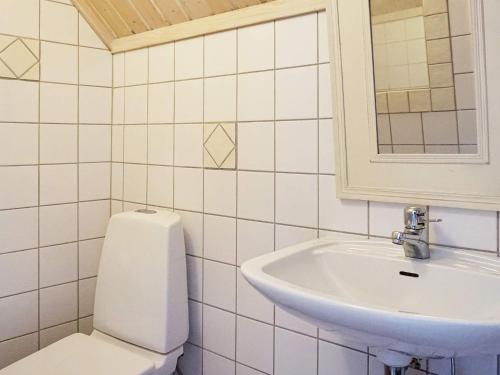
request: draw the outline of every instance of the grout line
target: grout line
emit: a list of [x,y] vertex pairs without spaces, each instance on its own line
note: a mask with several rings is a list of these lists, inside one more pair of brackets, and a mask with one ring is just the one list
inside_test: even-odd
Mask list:
[[[40,243],[41,233],[40,218],[41,220],[40,212],[41,192],[40,194],[41,186],[40,174],[41,170],[40,166],[38,163],[37,190],[38,188],[37,203],[38,206],[37,211],[37,257],[38,255],[37,264],[37,286],[38,290],[37,295],[38,299],[37,314],[38,312],[37,321],[37,349],[40,349],[40,338],[41,316],[41,296],[40,289],[41,281],[40,276],[41,272],[40,265]],[[40,134],[41,128],[40,124],[41,118],[41,83],[40,83],[42,55],[41,42],[42,41],[38,40],[38,50],[39,54],[38,58],[39,64],[38,80],[37,84],[38,88],[38,107],[37,118],[38,124],[37,128],[38,134],[37,144],[38,148],[38,158],[37,162],[40,163],[41,156],[40,149],[40,144],[41,138]],[[41,0],[38,0],[38,19],[39,23],[38,28],[38,39],[41,35]]]
[[[236,183],[235,192],[235,215],[238,216],[239,208],[238,200],[239,188],[239,181],[238,164],[239,160],[238,155],[239,132],[238,121],[238,97],[239,81],[236,74],[235,77],[235,117],[236,121],[234,124],[234,132],[235,136],[234,143],[235,166],[234,164],[235,174],[235,185]],[[235,277],[235,315],[237,314],[238,308],[238,267],[234,267]],[[235,261],[238,262],[238,220],[235,220]],[[235,351],[234,355],[236,361],[237,358],[238,340],[238,331],[237,327],[238,321],[238,316],[236,315],[235,318]],[[239,53],[238,33],[236,29],[235,36],[236,72],[238,69]],[[236,371],[236,364],[235,366],[235,373]],[[228,136],[227,132],[225,136]]]
[[[77,142],[76,146],[77,148],[76,152],[77,160],[77,198],[78,202],[77,207],[76,229],[77,247],[77,281],[76,285],[77,291],[77,305],[76,313],[77,325],[77,332],[80,329],[78,320],[80,308],[80,284],[79,280],[80,274],[79,275],[80,248],[79,244],[80,236],[80,118],[81,116],[80,109],[80,49],[78,46],[77,51],[77,80],[78,84],[77,101],[77,119],[78,123],[77,128]],[[77,39],[78,45],[80,41],[79,26],[80,21],[80,17],[77,17]]]

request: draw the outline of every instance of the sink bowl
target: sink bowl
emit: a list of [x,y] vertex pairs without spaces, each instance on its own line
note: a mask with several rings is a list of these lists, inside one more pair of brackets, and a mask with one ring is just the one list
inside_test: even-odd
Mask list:
[[421,260],[405,258],[402,247],[381,241],[339,241],[331,239],[320,239],[289,247],[245,262],[240,269],[248,282],[274,303],[290,313],[326,330],[333,331],[349,339],[367,345],[380,361],[389,366],[406,367],[413,357],[424,358],[446,358],[479,354],[500,354],[500,261],[496,257],[457,250],[431,248],[431,260]]

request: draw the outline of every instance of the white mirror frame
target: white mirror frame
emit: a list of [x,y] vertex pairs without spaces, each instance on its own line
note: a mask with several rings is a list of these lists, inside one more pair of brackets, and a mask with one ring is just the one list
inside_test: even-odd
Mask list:
[[500,49],[499,2],[495,0],[470,0],[476,64],[475,69],[476,87],[478,142],[478,154],[437,155],[425,154],[377,154],[376,116],[373,69],[370,9],[369,0],[330,0],[327,9],[329,28],[333,103],[335,114],[337,193],[338,198],[408,203],[494,210],[500,210]]

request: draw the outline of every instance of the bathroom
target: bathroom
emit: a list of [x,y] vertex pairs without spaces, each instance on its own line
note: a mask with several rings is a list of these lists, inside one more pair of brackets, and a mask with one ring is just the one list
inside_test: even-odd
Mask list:
[[[102,249],[112,250],[112,223],[129,220],[153,222],[149,217],[166,216],[183,235],[182,264],[173,271],[185,276],[167,287],[187,292],[173,329],[187,328],[172,365],[176,375],[500,375],[500,326],[493,293],[500,276],[500,173],[496,127],[499,122],[500,2],[493,0],[0,0],[0,374],[84,374],[47,368],[46,372],[18,367],[70,339],[95,334],[94,312],[107,310],[97,305],[96,287],[105,264]],[[434,356],[408,349],[399,367],[358,331],[342,332],[267,297],[251,274],[259,264],[255,262],[310,243],[382,247],[409,268],[384,285],[385,255],[376,256],[363,276],[364,262],[337,270],[367,298],[380,302],[395,289],[434,276],[435,284],[406,289],[400,298],[422,312],[438,311],[439,319],[469,316],[472,324],[491,323],[492,331],[482,335],[495,343],[482,350],[436,349]],[[407,232],[390,234],[405,229],[404,213],[424,216],[425,244],[431,258],[407,253]],[[481,261],[490,271],[438,274],[439,264],[455,257]],[[398,65],[389,45],[421,51]],[[125,280],[134,280],[141,271],[146,279],[155,262],[141,250],[146,267],[131,270]],[[126,238],[141,238],[139,228],[117,234],[127,248]],[[419,37],[402,36],[397,28],[410,25],[406,13]],[[86,373],[109,374],[118,360],[109,356],[109,365]],[[305,283],[313,284],[315,272],[297,265]],[[334,284],[334,275],[311,261],[301,265],[314,267]],[[448,45],[448,61],[436,61],[447,54],[430,44]],[[414,334],[420,340],[431,339],[420,333],[435,327],[429,324]],[[126,375],[173,373],[129,370]],[[401,308],[393,316],[413,315]],[[458,345],[473,339],[463,334]],[[432,28],[441,35],[430,38]]]

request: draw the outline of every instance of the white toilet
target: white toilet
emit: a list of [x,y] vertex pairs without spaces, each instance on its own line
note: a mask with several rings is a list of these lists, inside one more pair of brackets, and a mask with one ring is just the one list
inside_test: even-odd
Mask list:
[[94,315],[94,330],[91,335],[73,334],[1,370],[0,375],[171,375],[175,370],[177,359],[183,352],[183,346],[188,336],[187,284],[184,239],[180,217],[174,213],[163,211],[140,210],[115,215],[110,219],[101,257],[97,282]]

